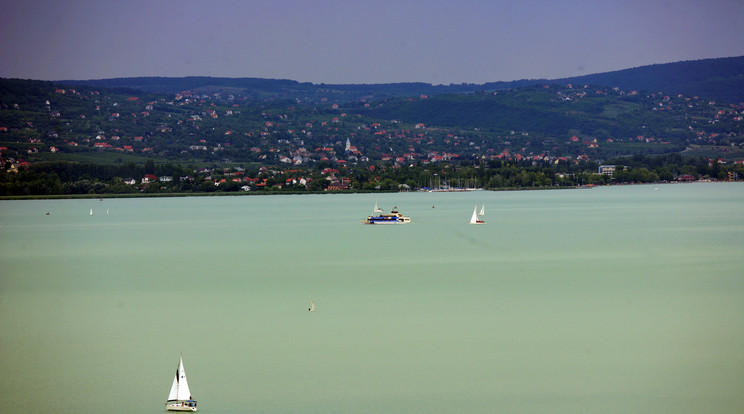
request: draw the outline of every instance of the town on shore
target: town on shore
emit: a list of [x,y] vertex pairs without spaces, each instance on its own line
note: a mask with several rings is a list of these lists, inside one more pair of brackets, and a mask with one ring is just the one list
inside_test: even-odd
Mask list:
[[65,86],[44,81],[0,80],[0,197],[108,195],[332,192],[570,188],[579,186],[707,180],[732,181],[744,178],[744,104],[730,104],[702,98],[583,85],[536,85],[513,89],[473,93],[332,102],[332,97],[309,101],[251,97],[224,91],[183,91],[174,94],[150,93],[132,94],[138,91]]

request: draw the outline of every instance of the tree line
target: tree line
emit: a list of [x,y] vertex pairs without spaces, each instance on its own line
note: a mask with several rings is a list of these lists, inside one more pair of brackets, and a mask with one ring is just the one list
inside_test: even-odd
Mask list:
[[[683,157],[679,153],[659,156],[638,155],[612,160],[606,163],[616,165],[614,175],[598,174],[599,164],[591,161],[573,162],[569,161],[549,162],[495,160],[477,163],[415,164],[402,167],[384,165],[377,169],[345,167],[332,173],[335,178],[348,184],[348,191],[396,191],[443,187],[482,188],[490,190],[511,189],[567,188],[586,185],[601,185],[635,183],[670,182],[682,176],[695,179],[730,180],[744,178],[744,167],[740,164],[723,164],[700,157]],[[56,161],[35,163],[14,173],[4,168],[0,171],[0,196],[45,196],[165,193],[180,194],[239,192],[249,186],[251,192],[325,192],[332,183],[328,170],[330,163],[321,163],[312,168],[284,171],[275,169],[241,168],[197,168],[193,165],[147,162],[143,164],[95,164]],[[147,175],[158,177],[171,177],[171,181],[156,180],[144,184],[142,179]],[[241,177],[249,177],[255,180],[247,181]],[[305,182],[301,184],[298,178],[304,178]],[[127,184],[132,179],[136,184]]]

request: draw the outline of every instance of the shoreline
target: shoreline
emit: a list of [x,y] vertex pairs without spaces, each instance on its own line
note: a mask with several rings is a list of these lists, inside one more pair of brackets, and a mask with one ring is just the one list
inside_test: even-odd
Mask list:
[[[442,190],[428,191],[424,190],[406,191],[381,191],[360,190],[356,191],[293,191],[227,192],[178,193],[132,193],[110,194],[70,194],[64,195],[60,194],[52,195],[24,195],[0,196],[0,201],[7,200],[50,200],[73,199],[94,199],[141,198],[200,197],[230,197],[253,196],[294,195],[345,194],[373,194],[406,192],[410,193],[427,192],[454,192],[469,193],[474,191],[458,190]],[[588,185],[565,187],[531,187],[487,189],[480,189],[476,191],[531,191],[554,190],[589,189],[601,187],[622,186],[647,185],[674,184],[707,183],[719,183],[740,182],[742,181],[730,181],[698,180],[697,181],[675,182],[627,183],[595,185]]]

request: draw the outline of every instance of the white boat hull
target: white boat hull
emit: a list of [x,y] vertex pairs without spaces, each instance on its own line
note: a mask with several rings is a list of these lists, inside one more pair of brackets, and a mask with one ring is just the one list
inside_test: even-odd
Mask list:
[[176,402],[168,402],[164,405],[167,411],[177,411],[196,412],[198,407],[195,406],[196,402],[194,401],[190,401],[195,405],[188,405],[188,402],[182,401]]

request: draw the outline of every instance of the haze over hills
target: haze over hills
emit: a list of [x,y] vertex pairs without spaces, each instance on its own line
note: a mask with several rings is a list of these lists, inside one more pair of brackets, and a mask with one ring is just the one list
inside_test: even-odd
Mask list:
[[696,60],[645,66],[603,73],[556,79],[528,79],[491,82],[483,84],[465,84],[433,85],[426,83],[352,84],[323,84],[301,83],[294,80],[250,78],[227,78],[196,76],[179,78],[167,77],[140,77],[88,80],[63,80],[58,83],[113,88],[125,88],[150,92],[173,93],[189,90],[206,93],[220,92],[246,96],[259,100],[281,98],[307,100],[311,101],[323,99],[339,102],[347,102],[362,99],[381,99],[398,96],[435,95],[449,93],[460,93],[501,90],[537,84],[582,85],[617,87],[627,90],[640,90],[701,97],[735,103],[744,102],[744,56],[736,57]]

